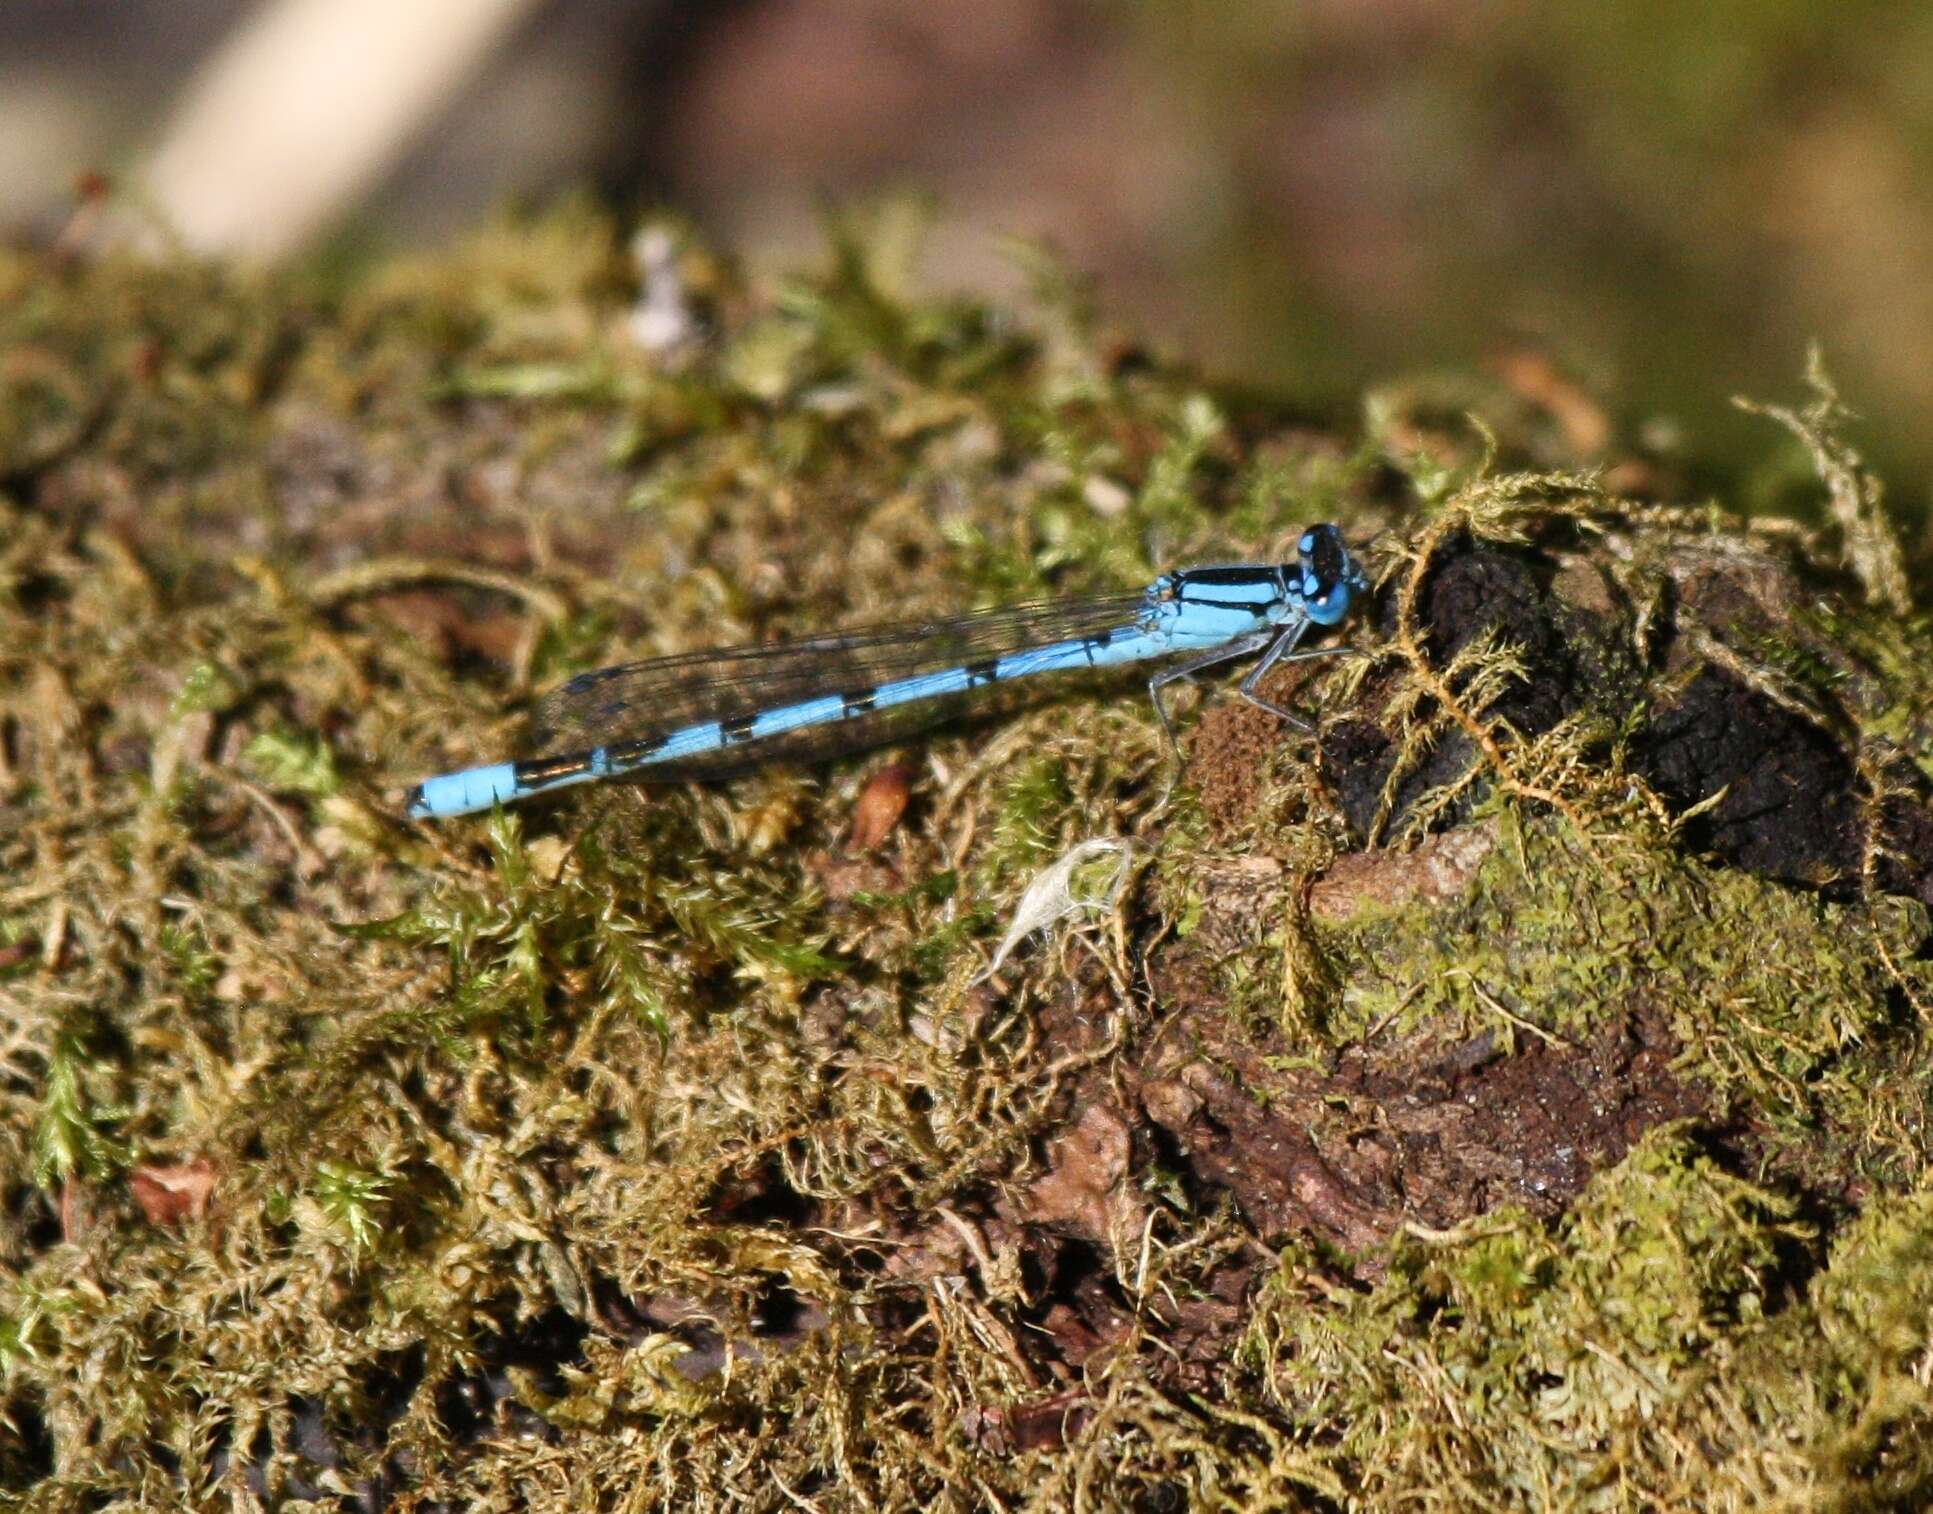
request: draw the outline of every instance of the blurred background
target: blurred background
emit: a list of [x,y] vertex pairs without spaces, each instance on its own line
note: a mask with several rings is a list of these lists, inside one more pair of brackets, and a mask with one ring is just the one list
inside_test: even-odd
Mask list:
[[1922,0],[1602,0],[1557,6],[1524,0],[972,0],[26,0],[0,7],[0,230],[17,239],[58,235],[91,172],[147,200],[195,247],[259,258],[335,256],[437,240],[500,211],[591,186],[622,211],[673,208],[758,268],[794,266],[821,253],[820,206],[892,189],[931,191],[940,210],[924,272],[935,285],[999,293],[1021,281],[1005,238],[1045,238],[1094,283],[1107,318],[1204,369],[1313,406],[1349,405],[1366,383],[1433,370],[1491,369],[1530,349],[1610,403],[1621,423],[1722,463],[1779,445],[1766,423],[1735,412],[1730,395],[1797,396],[1807,343],[1817,338],[1896,497],[1923,511],[1933,471],[1933,6]]

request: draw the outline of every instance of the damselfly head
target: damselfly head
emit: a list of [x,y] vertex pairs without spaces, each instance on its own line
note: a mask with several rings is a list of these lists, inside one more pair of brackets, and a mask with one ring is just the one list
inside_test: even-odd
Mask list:
[[1299,566],[1290,573],[1291,582],[1298,589],[1310,619],[1323,625],[1335,625],[1347,615],[1353,596],[1368,589],[1367,577],[1348,551],[1339,530],[1329,523],[1306,529],[1298,543]]

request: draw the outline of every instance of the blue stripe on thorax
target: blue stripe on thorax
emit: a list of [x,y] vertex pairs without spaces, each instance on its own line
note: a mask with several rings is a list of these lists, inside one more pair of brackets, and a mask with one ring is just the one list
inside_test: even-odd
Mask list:
[[1244,605],[1266,610],[1280,603],[1291,590],[1278,570],[1243,566],[1184,570],[1171,576],[1174,595],[1183,604],[1207,604],[1217,606]]

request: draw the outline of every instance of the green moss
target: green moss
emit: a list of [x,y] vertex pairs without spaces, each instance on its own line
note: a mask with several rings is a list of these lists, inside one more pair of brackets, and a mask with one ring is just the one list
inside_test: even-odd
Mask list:
[[[695,245],[689,279],[713,337],[684,367],[656,365],[621,336],[628,274],[613,225],[576,205],[430,258],[329,279],[0,256],[0,1359],[0,1482],[38,1508],[230,1501],[248,1450],[275,1503],[348,1488],[385,1465],[421,1495],[500,1507],[623,1502],[770,1507],[776,1489],[841,1506],[1297,1501],[1529,1504],[1557,1489],[1612,1507],[1752,1487],[1842,1499],[1915,1487],[1926,1216],[1916,1005],[1931,999],[1918,903],[1834,902],[1690,858],[1623,763],[1616,723],[1582,720],[1498,749],[1455,788],[1504,839],[1458,898],[1323,924],[1291,911],[1230,925],[1218,865],[1242,855],[1307,883],[1352,845],[1302,744],[1229,739],[1170,801],[1160,733],[1143,700],[1092,689],[910,746],[911,807],[873,854],[846,852],[868,760],[702,788],[618,790],[434,828],[399,819],[404,782],[514,750],[535,694],[584,666],[851,620],[1132,586],[1168,562],[1267,554],[1314,515],[1380,529],[1385,602],[1449,530],[1508,545],[1549,525],[1625,532],[1637,561],[1669,530],[1580,477],[1498,473],[1489,447],[1386,404],[1363,444],[1297,430],[1162,366],[1109,367],[1072,302],[1020,316],[907,292],[904,223],[887,213],[837,226],[827,268],[762,290]],[[1294,1245],[1265,1293],[1224,1319],[1226,1270],[1262,1254],[1247,1220],[1136,1146],[1118,1185],[1081,1172],[1062,1144],[1087,1109],[1127,1109],[1184,977],[1254,1038],[1260,1072],[1316,1072],[1354,1036],[1584,1035],[1619,1015],[1660,1015],[1684,1047],[1678,1071],[1757,1144],[1754,1187],[1679,1132],[1654,1133],[1550,1230],[1501,1210],[1452,1240],[1397,1239],[1371,1284]],[[1930,761],[1925,624],[1842,606],[1811,612],[1863,669],[1849,678],[1807,632],[1745,649],[1768,674],[1845,710],[1867,757]],[[1128,835],[1152,864],[1108,923],[1035,941],[978,981],[1028,882],[1079,841]],[[1119,1332],[1079,1362],[1060,1352],[1045,1246],[1080,1232]],[[1451,677],[1477,714],[1515,677],[1512,647],[1489,642]],[[467,1423],[448,1406],[487,1387],[554,1429],[545,1439]],[[1402,688],[1416,756],[1449,729],[1420,683]],[[205,1213],[144,1188],[201,1164],[214,1179]],[[1086,1183],[1133,1221],[1130,1244],[1088,1234]],[[1218,1349],[1177,1346],[1175,1300],[1222,1322]],[[1310,688],[1310,709],[1346,710],[1364,670],[1333,669]],[[517,1353],[563,1319],[583,1340],[526,1372]],[[1275,1090],[1232,1054],[1224,1071],[1266,1104]],[[1799,1224],[1796,1193],[1839,1205]]]
[[1842,1238],[1802,1289],[1789,1284],[1793,1257],[1810,1255],[1817,1239],[1776,1195],[1724,1175],[1676,1130],[1662,1127],[1594,1185],[1554,1233],[1508,1210],[1489,1216],[1467,1236],[1404,1240],[1392,1255],[1389,1275],[1364,1295],[1317,1289],[1307,1259],[1286,1259],[1251,1326],[1246,1348],[1280,1410],[1367,1503],[1402,1497],[1434,1509],[1502,1499],[1513,1505],[1617,1508],[1694,1502],[1706,1508],[1760,1508],[1769,1500],[1887,1500],[1921,1496],[1933,1474],[1925,1433],[1929,1404],[1910,1376],[1926,1335],[1922,1311],[1933,1296],[1921,1259],[1933,1241],[1933,1213],[1923,1188],[1884,1202]]
[[1874,949],[1873,935],[1883,929],[1896,956],[1906,956],[1928,931],[1924,908],[1891,911],[1882,927],[1862,905],[1833,905],[1809,893],[1679,857],[1635,852],[1606,868],[1545,825],[1513,827],[1461,900],[1376,915],[1325,935],[1344,985],[1331,1033],[1345,1042],[1379,1024],[1400,1034],[1425,1029],[1451,1039],[1489,1031],[1511,1044],[1524,1022],[1581,1041],[1605,1021],[1648,1011],[1664,1013],[1685,1050],[1680,1065],[1724,1100],[1758,1112],[1794,1137],[1832,1111],[1841,1119],[1864,1103],[1867,1067],[1846,1055],[1891,1023],[1897,982]]
[[112,1128],[123,1115],[89,1095],[88,1081],[97,1081],[105,1070],[94,1066],[74,1037],[59,1039],[46,1063],[44,1098],[30,1139],[34,1155],[34,1180],[43,1187],[52,1187],[76,1179],[100,1181],[113,1177],[128,1161],[128,1147],[113,1136]]

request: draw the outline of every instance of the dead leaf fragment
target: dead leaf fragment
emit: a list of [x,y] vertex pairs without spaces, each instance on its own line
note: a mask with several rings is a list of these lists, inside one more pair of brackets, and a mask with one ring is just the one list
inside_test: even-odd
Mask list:
[[149,1224],[160,1227],[200,1220],[206,1214],[216,1175],[214,1164],[203,1156],[178,1165],[145,1165],[135,1168],[129,1175],[129,1188]]
[[1029,1404],[988,1407],[970,1404],[962,1414],[962,1427],[969,1439],[989,1453],[1004,1456],[1033,1451],[1058,1449],[1079,1436],[1094,1417],[1094,1400],[1083,1390],[1068,1390]]
[[877,849],[897,825],[907,809],[910,799],[912,771],[906,764],[895,763],[883,768],[870,779],[854,803],[847,849],[853,853],[867,853]]
[[1119,1112],[1101,1103],[1085,1109],[1074,1129],[1054,1142],[1049,1149],[1050,1170],[1031,1185],[1027,1220],[1074,1229],[1097,1241],[1117,1247],[1130,1243],[1139,1230],[1141,1205],[1125,1186],[1131,1160],[1131,1132]]

